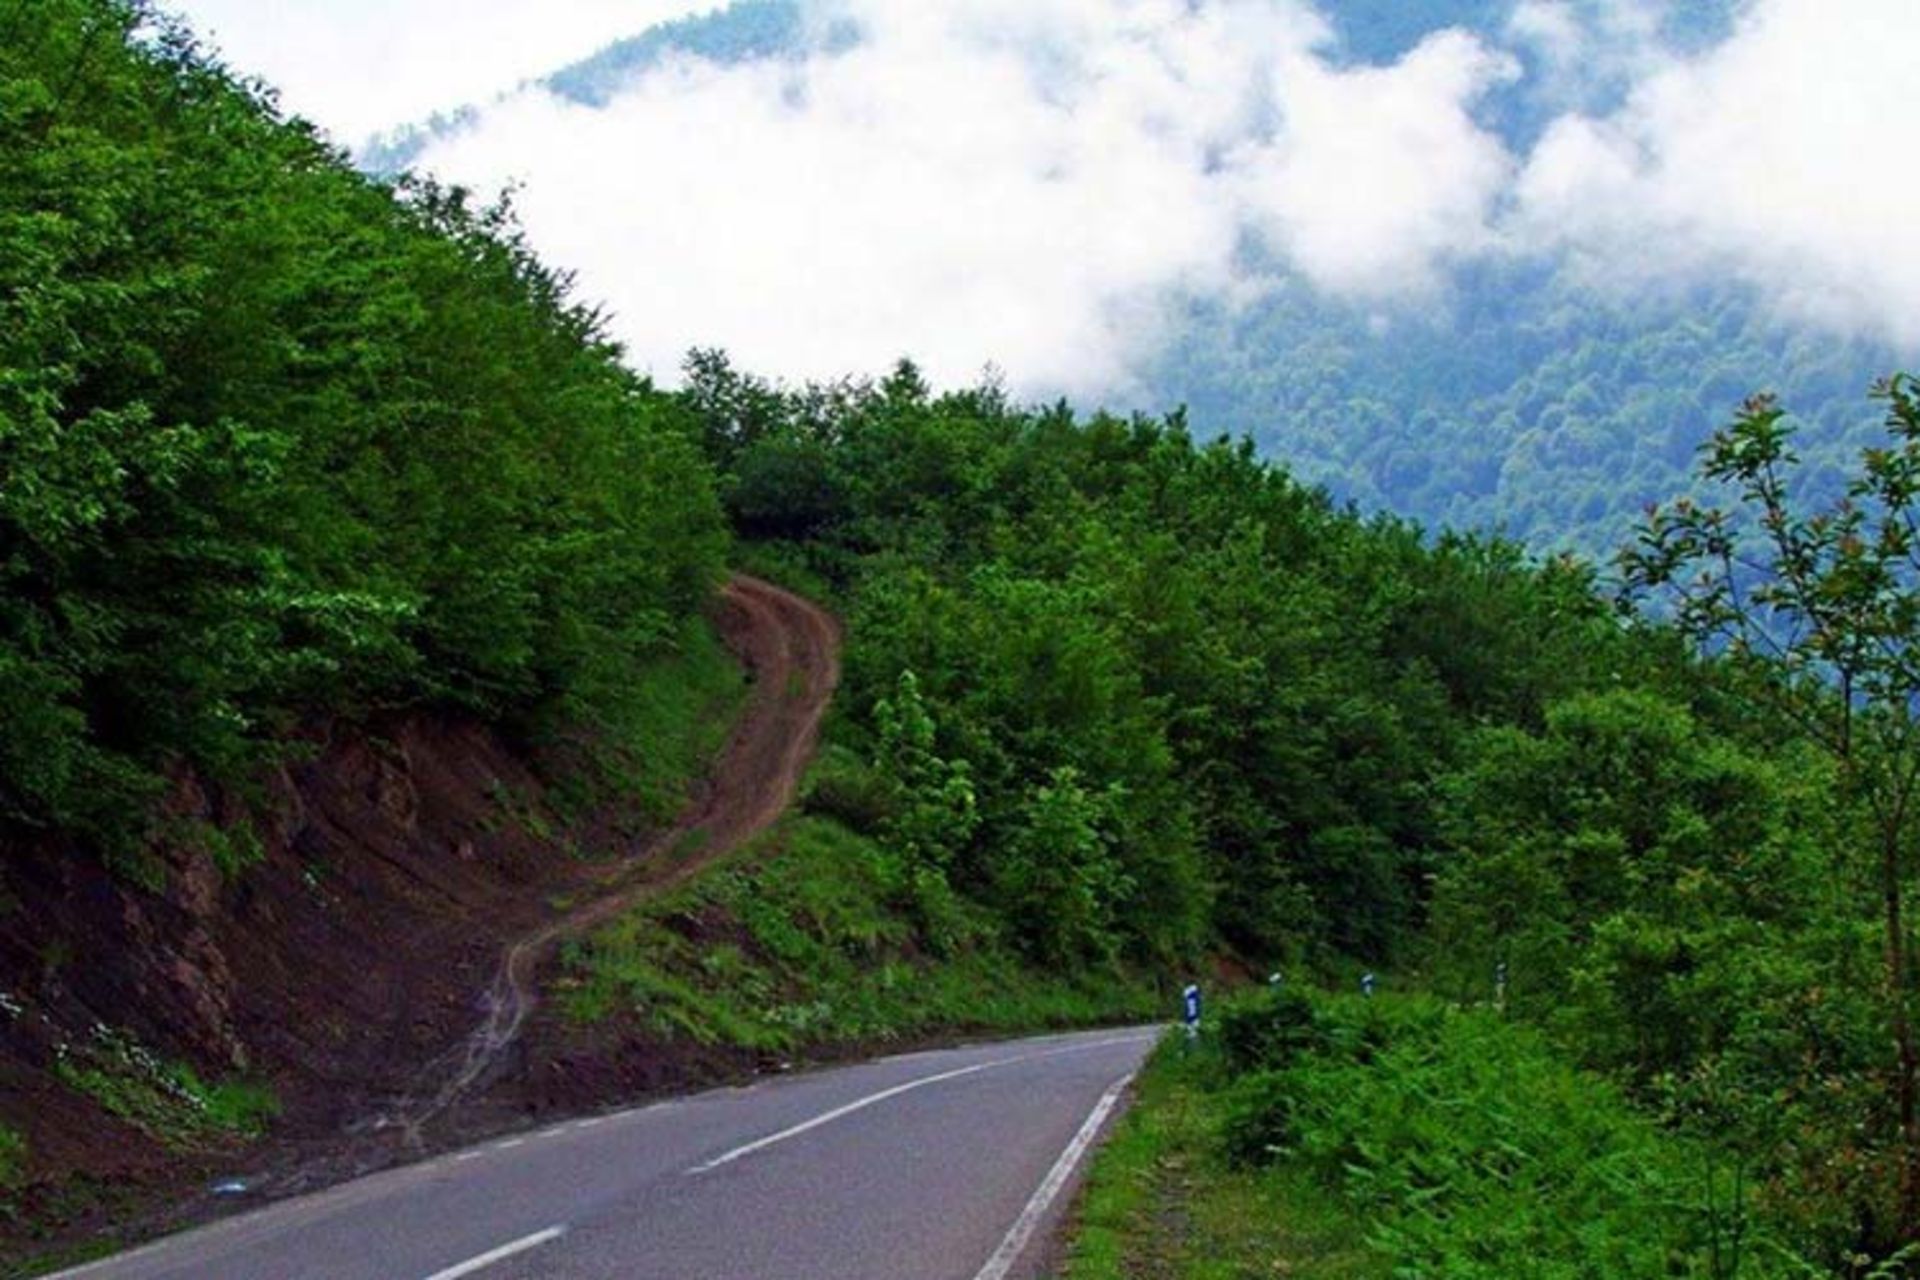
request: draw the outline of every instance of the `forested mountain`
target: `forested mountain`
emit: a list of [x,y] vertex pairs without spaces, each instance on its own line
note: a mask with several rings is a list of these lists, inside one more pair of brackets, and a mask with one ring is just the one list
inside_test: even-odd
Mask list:
[[[567,101],[604,108],[623,86],[675,55],[724,64],[794,55],[812,48],[842,47],[858,38],[857,30],[845,24],[830,25],[819,40],[811,37],[796,0],[736,0],[723,9],[658,25],[612,44],[535,82],[537,87]],[[359,164],[375,173],[396,174],[413,164],[429,144],[458,135],[476,123],[484,107],[468,104],[369,141],[358,153]]]
[[[907,361],[881,379],[790,385],[696,351],[675,391],[637,377],[568,278],[536,259],[511,215],[425,181],[370,178],[135,0],[39,0],[0,9],[0,907],[0,1068],[40,1090],[0,1094],[0,1218],[33,1224],[14,1196],[64,1130],[15,1131],[74,1098],[153,1140],[204,1141],[209,1079],[250,1069],[244,1043],[188,1039],[169,1015],[298,970],[341,979],[391,934],[318,959],[314,942],[363,925],[328,842],[279,838],[278,899],[261,889],[260,828],[311,831],[295,808],[172,804],[204,783],[244,798],[320,736],[407,712],[457,718],[516,744],[553,725],[605,731],[648,666],[687,647],[725,564],[749,563],[831,604],[845,620],[844,679],[798,814],[659,921],[596,913],[555,980],[584,1008],[699,1045],[784,1050],[821,1026],[899,1032],[794,995],[793,968],[838,966],[861,1016],[945,974],[947,1012],[981,1000],[979,973],[1020,988],[1072,981],[1108,1003],[1199,968],[1338,976],[1373,964],[1467,1002],[1499,975],[1501,1008],[1474,1032],[1608,1076],[1609,1116],[1740,1168],[1696,1213],[1645,1182],[1580,1181],[1624,1239],[1562,1238],[1561,1275],[1608,1274],[1606,1258],[1664,1258],[1675,1275],[1732,1275],[1700,1218],[1841,1273],[1920,1245],[1920,1156],[1910,943],[1915,732],[1920,391],[1898,379],[1867,400],[1855,385],[1885,353],[1776,333],[1734,292],[1599,306],[1547,265],[1465,277],[1451,322],[1389,321],[1289,290],[1241,314],[1197,307],[1171,363],[1196,411],[1125,415],[1022,403],[995,383],[938,391]],[[1613,595],[1584,560],[1540,553],[1565,533],[1598,541],[1631,503],[1688,488],[1693,433],[1760,384],[1784,387],[1804,416],[1807,466],[1796,471],[1784,414],[1761,399],[1718,439],[1702,481],[1745,493],[1745,512],[1681,505],[1650,519],[1633,580],[1681,596],[1658,622]],[[503,748],[467,771],[480,821],[403,859],[409,890],[440,912],[476,869],[485,826],[543,827],[504,779],[539,780]],[[321,784],[404,847],[423,806],[409,776],[366,740]],[[520,854],[551,866],[538,902],[484,893],[480,922],[551,941],[557,902],[593,888],[551,830]],[[211,939],[258,890],[274,909],[245,917],[266,961],[207,980]],[[1414,502],[1415,515],[1524,523],[1534,545],[1347,508],[1338,494]],[[1266,1078],[1240,1109],[1251,1160],[1280,1150],[1290,1104]],[[145,952],[108,1023],[73,995],[114,949]],[[1375,1047],[1424,1043],[1363,1011],[1326,1034],[1370,1070]],[[667,752],[710,707],[668,697],[637,750]],[[100,932],[16,944],[83,895]],[[399,1075],[422,1049],[414,1004],[389,1000]],[[723,24],[783,21],[757,5],[679,31],[724,50]],[[1474,1176],[1505,1186],[1510,1148],[1474,1141]],[[1239,416],[1308,479],[1213,428]],[[1777,549],[1720,591],[1737,546]],[[685,1009],[725,993],[750,1012],[698,1020]],[[1379,8],[1369,38],[1404,42],[1400,8]],[[1422,1196],[1459,1179],[1421,1168]],[[457,955],[463,921],[436,932]]]
[[[1780,392],[1807,427],[1801,445],[1819,462],[1808,482],[1825,487],[1870,418],[1858,409],[1867,387],[1913,353],[1784,318],[1761,291],[1734,281],[1613,288],[1553,254],[1502,256],[1453,265],[1437,292],[1380,302],[1344,300],[1322,291],[1279,256],[1248,248],[1259,290],[1167,296],[1157,326],[1164,338],[1143,356],[1116,408],[1185,404],[1197,432],[1251,435],[1263,452],[1343,499],[1413,518],[1430,527],[1500,529],[1539,548],[1574,548],[1603,559],[1622,543],[1647,500],[1686,487],[1693,450],[1756,389]],[[1574,80],[1543,65],[1539,47],[1507,38],[1515,0],[1372,1],[1324,6],[1335,64],[1387,65],[1441,29],[1471,30],[1514,62],[1514,74],[1489,87],[1474,114],[1515,155],[1524,155],[1557,118],[1616,109],[1629,86],[1630,61],[1594,64]],[[819,53],[858,45],[862,32],[848,20],[822,29],[796,0],[743,0],[715,13],[651,29],[547,78],[535,89],[587,107],[602,108],[669,54],[722,63]],[[1716,3],[1648,5],[1663,47],[1681,54],[1709,49],[1727,36],[1740,5]],[[475,125],[483,108],[395,135],[364,150],[360,162],[382,172],[419,158],[429,145]],[[993,357],[1018,376],[1021,352],[1006,349]],[[1607,6],[1573,5],[1572,13],[1600,14]]]
[[1623,543],[1647,504],[1689,488],[1694,454],[1755,390],[1778,392],[1802,420],[1802,449],[1815,464],[1806,479],[1820,494],[1838,496],[1840,468],[1878,428],[1877,416],[1863,407],[1866,388],[1898,364],[1898,353],[1882,345],[1783,325],[1747,290],[1733,286],[1627,299],[1587,290],[1546,268],[1520,266],[1463,273],[1459,288],[1429,311],[1392,316],[1320,298],[1301,285],[1240,311],[1205,299],[1192,301],[1178,335],[1157,359],[1149,382],[1202,428],[1249,433],[1268,455],[1364,508],[1404,513],[1435,527],[1498,529],[1541,550],[1572,549],[1602,559]]

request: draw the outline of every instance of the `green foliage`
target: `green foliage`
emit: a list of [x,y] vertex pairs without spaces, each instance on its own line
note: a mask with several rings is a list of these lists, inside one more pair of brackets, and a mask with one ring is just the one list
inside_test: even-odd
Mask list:
[[5,1126],[0,1126],[0,1192],[9,1191],[18,1186],[24,1177],[28,1153],[27,1140],[18,1132]]
[[1286,988],[1230,1003],[1215,1017],[1213,1029],[1228,1070],[1238,1075],[1291,1066],[1300,1056],[1326,1048],[1329,1033],[1314,1001],[1298,989]]
[[302,125],[283,122],[264,93],[237,81],[146,5],[114,0],[55,0],[8,9],[0,56],[0,472],[0,708],[10,729],[0,752],[0,813],[12,821],[59,825],[124,845],[135,838],[166,768],[181,760],[222,775],[253,767],[263,743],[296,717],[434,700],[504,719],[533,719],[606,683],[600,671],[656,653],[711,588],[726,543],[711,478],[673,408],[622,368],[596,313],[568,300],[569,281],[535,261],[505,209],[475,210],[460,191],[366,181]]
[[1220,1158],[1219,1139],[1225,1099],[1210,1062],[1170,1039],[1153,1054],[1135,1084],[1135,1099],[1091,1164],[1061,1273],[1069,1280],[1112,1280],[1116,1277],[1180,1277],[1184,1280],[1235,1280],[1240,1277],[1283,1275],[1306,1280],[1360,1280],[1393,1276],[1392,1259],[1366,1244],[1364,1228],[1341,1196],[1302,1172],[1285,1166],[1231,1165]]
[[1543,1036],[1486,1010],[1460,1010],[1428,999],[1384,996],[1377,1000],[1344,998],[1319,1001],[1320,1044],[1282,1067],[1225,1067],[1219,1087],[1221,1154],[1240,1164],[1283,1163],[1341,1191],[1374,1244],[1405,1274],[1464,1277],[1542,1276],[1765,1276],[1804,1272],[1774,1226],[1757,1216],[1754,1193],[1737,1160],[1708,1144],[1675,1137],[1632,1109],[1614,1085],[1568,1064]]
[[689,784],[701,776],[724,743],[747,691],[743,670],[706,618],[696,615],[682,620],[674,635],[637,660],[617,649],[597,654],[582,670],[580,681],[565,699],[546,708],[536,727],[554,757],[547,771],[554,779],[549,791],[567,807],[578,810],[618,795],[639,823],[657,826],[670,821],[686,802]]
[[894,696],[877,703],[874,710],[878,737],[875,775],[888,779],[893,801],[883,826],[886,839],[913,867],[944,874],[956,851],[968,841],[977,823],[976,803],[966,760],[945,760],[935,753],[936,730],[911,669],[901,672]]
[[821,817],[799,818],[688,888],[650,903],[565,950],[560,1001],[569,1018],[634,1026],[665,1039],[784,1053],[837,1042],[880,1041],[960,1029],[1009,1031],[1152,1015],[1157,999],[1140,981],[1114,969],[1067,972],[1030,967],[994,936],[992,920],[977,909],[948,901],[953,916],[929,922],[901,863],[873,842]]
[[[1622,633],[1577,563],[1532,564],[1512,545],[1469,537],[1424,538],[1411,526],[1353,516],[1258,460],[1246,444],[1195,444],[1182,423],[1018,409],[992,386],[936,397],[910,364],[881,381],[785,390],[737,372],[715,352],[692,356],[681,404],[726,476],[722,483],[754,554],[788,567],[798,560],[845,602],[849,636],[843,697],[829,737],[874,767],[881,784],[862,795],[846,768],[821,775],[814,803],[873,834],[939,898],[943,887],[990,907],[1029,956],[1054,963],[1187,962],[1217,937],[1256,959],[1357,953],[1377,961],[1406,948],[1421,919],[1441,815],[1435,785],[1482,723],[1536,723],[1551,698],[1671,664],[1658,639]],[[833,508],[739,504],[765,460],[800,458]]]

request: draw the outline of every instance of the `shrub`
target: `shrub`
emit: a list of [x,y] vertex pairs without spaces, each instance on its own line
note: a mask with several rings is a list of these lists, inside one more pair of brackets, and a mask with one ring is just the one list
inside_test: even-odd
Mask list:
[[1228,1004],[1218,1018],[1219,1043],[1229,1070],[1237,1075],[1261,1070],[1291,1066],[1300,1055],[1325,1049],[1329,1038],[1310,997],[1294,988],[1264,993],[1259,998]]

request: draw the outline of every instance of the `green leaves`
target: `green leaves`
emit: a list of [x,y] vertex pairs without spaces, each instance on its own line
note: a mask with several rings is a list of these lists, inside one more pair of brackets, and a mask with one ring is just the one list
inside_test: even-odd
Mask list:
[[79,826],[121,844],[139,837],[151,784],[178,760],[224,775],[247,769],[290,720],[442,700],[527,723],[561,709],[590,721],[611,671],[657,652],[712,589],[726,544],[711,476],[677,412],[622,369],[594,311],[569,301],[569,282],[534,259],[505,209],[475,210],[463,194],[413,182],[396,191],[369,181],[141,6],[106,0],[47,0],[12,15],[21,36],[0,47],[0,667],[19,751],[0,751],[0,809],[20,819]]

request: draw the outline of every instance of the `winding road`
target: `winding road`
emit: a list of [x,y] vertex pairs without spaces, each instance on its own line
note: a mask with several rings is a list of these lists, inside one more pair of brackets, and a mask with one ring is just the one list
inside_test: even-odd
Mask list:
[[282,1203],[61,1275],[98,1280],[537,1280],[1007,1280],[1041,1274],[1047,1237],[1063,1209],[1082,1158],[1119,1104],[1126,1083],[1159,1032],[1145,1028],[1050,1037],[907,1055],[576,1120],[473,1148]]
[[[911,1054],[579,1118],[452,1151],[296,1198],[278,1201],[60,1275],[101,1280],[638,1280],[1003,1280],[1036,1276],[1083,1159],[1123,1100],[1125,1086],[1159,1032],[1146,1028],[1044,1037]],[[415,1142],[437,1117],[441,1143],[460,1132],[450,1114],[465,1097],[482,1095],[534,1008],[538,965],[558,941],[594,927],[645,896],[683,881],[774,822],[793,798],[839,675],[840,630],[818,606],[762,581],[736,576],[724,591],[719,625],[753,676],[752,693],[706,787],[672,828],[626,862],[609,867],[576,907],[507,946],[484,1002],[485,1020],[381,1120]]]

